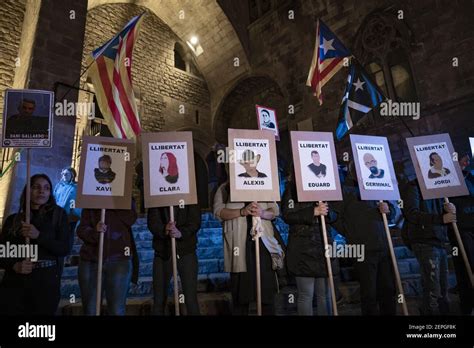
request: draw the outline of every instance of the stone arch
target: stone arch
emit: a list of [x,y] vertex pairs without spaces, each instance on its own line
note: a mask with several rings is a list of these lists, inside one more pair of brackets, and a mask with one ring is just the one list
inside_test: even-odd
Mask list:
[[[238,36],[229,20],[217,1],[204,2],[192,0],[175,1],[165,0],[88,0],[88,7],[89,11],[100,5],[126,3],[144,7],[148,9],[168,25],[179,38],[184,42],[188,41],[192,35],[197,35],[204,52],[195,58],[197,67],[207,82],[209,90],[217,93],[228,83],[247,73],[249,69],[249,64],[247,56]],[[236,56],[240,59],[240,67],[235,67],[232,61]]]
[[360,26],[356,34],[354,48],[355,55],[366,68],[375,77],[375,81],[390,99],[398,99],[398,95],[393,74],[404,77],[403,78],[415,100],[418,95],[414,69],[410,55],[414,45],[415,40],[413,32],[404,19],[399,19],[395,10],[385,10],[377,9],[367,15]]
[[191,131],[193,134],[193,139],[194,151],[198,153],[203,159],[205,159],[209,151],[213,146],[214,142],[211,135],[206,133],[202,130],[195,127],[180,127],[182,128],[173,129],[173,131]]
[[257,129],[257,125],[255,113],[255,104],[261,104],[276,109],[280,129],[287,129],[286,120],[287,111],[286,102],[287,98],[282,89],[276,81],[269,76],[264,74],[246,77],[239,80],[230,88],[225,96],[221,101],[213,118],[213,131],[217,142],[227,144],[227,128],[238,128]]

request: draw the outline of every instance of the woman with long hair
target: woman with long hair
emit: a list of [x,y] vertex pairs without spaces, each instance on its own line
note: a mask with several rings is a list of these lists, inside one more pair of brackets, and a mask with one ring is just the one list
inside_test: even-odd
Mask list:
[[[67,215],[63,208],[58,206],[52,193],[52,182],[46,174],[37,174],[30,177],[31,199],[30,203],[31,215],[30,224],[25,223],[26,199],[26,185],[21,196],[19,212],[7,217],[0,235],[0,244],[9,244],[9,249],[24,250],[30,250],[30,255],[16,255],[19,257],[0,258],[0,267],[6,270],[4,278],[0,286],[0,313],[12,315],[21,314],[55,315],[60,299],[60,288],[61,268],[63,257],[69,254],[72,235],[69,226]],[[29,238],[30,247],[25,247]]]
[[172,183],[173,184],[177,182],[179,174],[178,170],[177,161],[177,160],[174,154],[169,152],[166,152],[161,155],[160,160],[160,166],[159,171],[163,176],[168,183]]

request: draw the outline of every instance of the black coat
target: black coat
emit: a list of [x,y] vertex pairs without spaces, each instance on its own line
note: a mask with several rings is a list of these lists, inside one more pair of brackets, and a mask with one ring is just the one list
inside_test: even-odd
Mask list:
[[[195,252],[197,244],[197,233],[200,228],[201,222],[201,217],[199,205],[187,205],[182,208],[175,206],[174,211],[177,230],[181,231],[182,237],[176,240],[177,255],[186,255]],[[170,207],[163,207],[161,208],[150,208],[148,211],[147,221],[149,229],[153,235],[153,247],[155,251],[155,255],[167,260],[171,257],[171,238],[166,234],[165,227],[169,220]]]
[[[287,251],[287,266],[289,275],[304,277],[313,277],[315,278],[328,276],[322,232],[320,218],[314,216],[314,202],[297,202],[296,185],[290,181],[286,186],[282,202],[282,216],[286,223],[290,226],[289,233]],[[335,220],[335,213],[331,210],[325,222],[330,223]],[[328,225],[328,243],[332,244],[332,239],[330,235]]]
[[[338,219],[334,227],[342,234],[346,237],[348,244],[355,244],[364,245],[366,251],[388,251],[388,243],[382,216],[378,207],[378,201],[370,200],[361,200],[359,187],[357,181],[349,175],[346,179],[343,186],[343,201],[332,202],[332,206],[337,212]],[[391,213],[387,214],[388,219],[395,215],[397,207],[390,201],[386,204],[388,204]]]
[[474,233],[474,176],[469,171],[464,171],[463,174],[465,179],[466,185],[469,191],[468,195],[456,197],[451,198],[450,201],[456,206],[457,224],[461,234],[468,232]]
[[419,243],[429,244],[442,247],[448,241],[447,230],[447,225],[443,223],[443,215],[445,214],[443,206],[443,199],[435,199],[423,200],[420,190],[416,179],[406,185],[401,193],[403,204],[402,210],[405,218],[404,232],[408,237],[409,244]]

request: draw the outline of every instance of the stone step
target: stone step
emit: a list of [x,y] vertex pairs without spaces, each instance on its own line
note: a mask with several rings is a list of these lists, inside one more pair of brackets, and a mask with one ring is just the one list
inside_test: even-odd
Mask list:
[[222,248],[223,244],[223,240],[221,234],[217,235],[212,235],[205,237],[198,236],[198,248],[203,247],[214,247],[218,246]]
[[[198,299],[201,315],[231,315],[232,300],[230,292],[222,291],[223,292],[203,293],[198,293]],[[361,316],[360,303],[360,296],[358,290],[358,283],[345,283],[339,288],[345,299],[337,304],[339,315],[344,316]],[[275,301],[276,315],[283,316],[297,316],[297,292],[295,287],[284,287],[276,297]],[[137,316],[152,315],[153,301],[152,295],[144,297],[131,297],[127,298],[126,315],[128,316],[132,315]],[[71,304],[69,299],[63,299],[60,303],[57,314],[60,315],[82,315],[82,307],[80,299],[75,299],[75,303]],[[408,310],[410,315],[420,315],[419,310],[421,303],[421,297],[406,297]],[[459,314],[459,301],[457,296],[452,296],[450,305],[452,314]],[[174,316],[174,307],[173,296],[168,297],[165,315]],[[255,315],[257,310],[254,302],[250,306],[249,315]],[[185,315],[186,311],[185,306],[181,303],[180,308],[181,315]],[[400,305],[397,305],[397,315],[402,315],[402,309]],[[101,311],[103,315],[107,315],[105,302]],[[317,308],[313,307],[314,316]]]
[[199,260],[208,259],[214,259],[218,258],[219,259],[223,259],[224,257],[224,250],[222,246],[215,247],[199,247],[198,245],[197,254]]
[[218,236],[222,236],[222,229],[219,225],[219,227],[207,227],[205,228],[201,226],[201,228],[198,232],[198,237],[203,237]]
[[[207,258],[198,258],[198,274],[204,274],[219,273],[223,272],[224,268],[224,262],[222,257],[212,257],[211,254],[215,253],[215,251],[209,252],[206,251],[211,257]],[[145,256],[141,256],[139,273],[140,277],[145,276],[152,276],[154,254],[151,250],[151,254],[147,252],[146,256],[142,251],[140,254]],[[70,266],[64,267],[62,279],[72,279],[77,278],[78,266],[74,265],[75,266]]]
[[[210,274],[202,274],[198,275],[198,292],[212,292],[227,291],[230,287],[230,277],[228,273],[212,273]],[[149,276],[144,276],[139,278],[138,284],[132,284],[129,290],[129,296],[151,296],[153,288],[153,279],[151,275]],[[61,283],[61,297],[69,299],[73,294],[75,298],[80,298],[81,296],[79,284],[77,278],[70,278],[68,279],[63,279]],[[173,294],[173,281],[170,281],[169,294]],[[178,280],[179,288],[181,289],[181,283],[179,278]]]
[[[215,292],[228,290],[230,286],[230,277],[228,273],[213,273],[211,274],[200,274],[198,277],[198,292]],[[420,274],[401,274],[402,283],[406,297],[415,296],[421,296],[422,293],[421,278]],[[139,281],[137,285],[133,284],[129,291],[129,296],[147,296],[152,294],[153,284],[152,276],[140,277]],[[62,279],[61,290],[61,298],[70,298],[72,293],[76,298],[80,298],[80,290],[77,278]],[[340,282],[340,288],[341,292],[350,303],[360,295],[357,294],[359,285],[357,281]],[[456,282],[455,275],[451,273],[448,277],[449,288],[455,286]],[[172,294],[173,283],[171,280],[168,294]]]
[[201,221],[201,228],[222,228],[222,223],[220,221],[216,220],[212,221]]
[[[201,315],[211,316],[218,315],[231,315],[231,296],[229,292],[220,292],[218,293],[198,293],[198,301]],[[127,298],[126,313],[127,316],[150,315],[152,314],[153,299],[150,297],[139,297],[135,298]],[[73,304],[66,300],[62,300],[59,306],[58,314],[67,316],[76,315],[83,315],[82,306],[80,301]],[[165,315],[174,315],[174,304],[173,299],[170,295],[168,298]],[[186,309],[184,304],[180,304],[180,314],[186,315]],[[106,305],[104,304],[101,311],[103,315],[107,314],[106,309]]]
[[[223,250],[222,246],[212,246],[208,247],[198,247],[197,252],[199,262],[204,262],[208,261],[207,264],[211,261],[208,260],[220,260],[218,264],[223,263]],[[140,262],[140,264],[152,262],[154,257],[154,249],[143,249],[138,251]],[[79,255],[70,255],[65,258],[65,269],[70,267],[74,267],[78,266],[79,262]],[[208,267],[204,266],[203,271],[199,273],[206,273],[205,269]],[[223,266],[215,266],[223,269]],[[213,273],[212,271],[208,273]]]
[[415,256],[411,250],[407,247],[403,245],[399,246],[394,246],[394,249],[395,255],[398,260],[403,259],[410,258],[414,258]]
[[[222,229],[218,228],[206,228],[198,231],[198,248],[200,243],[204,246],[209,246],[215,244],[222,244]],[[147,249],[152,248],[152,241],[153,237],[151,233],[147,230],[135,233],[134,236],[137,247],[138,250],[143,249]],[[78,254],[82,245],[82,241],[76,239],[73,246],[72,253],[73,255]]]

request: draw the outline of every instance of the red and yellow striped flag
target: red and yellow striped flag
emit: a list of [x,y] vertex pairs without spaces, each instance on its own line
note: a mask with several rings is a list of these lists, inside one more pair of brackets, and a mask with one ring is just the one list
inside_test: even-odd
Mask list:
[[131,19],[120,33],[103,45],[92,52],[92,56],[94,60],[91,66],[90,76],[94,86],[97,102],[113,136],[119,138],[132,139],[138,136],[141,131],[139,116],[132,85],[132,77],[131,73],[133,48],[137,39],[139,27],[143,18],[142,14]]

